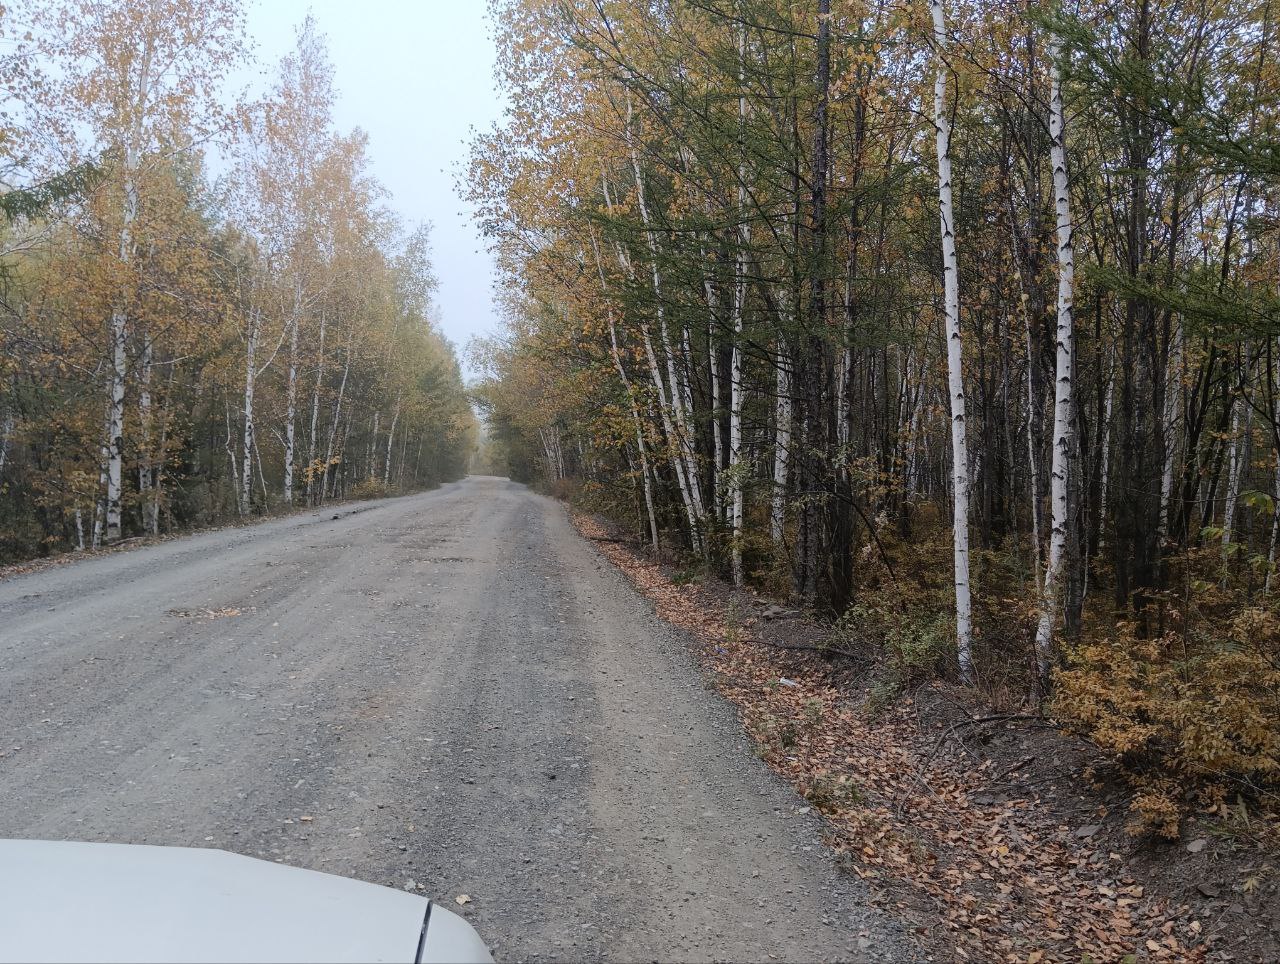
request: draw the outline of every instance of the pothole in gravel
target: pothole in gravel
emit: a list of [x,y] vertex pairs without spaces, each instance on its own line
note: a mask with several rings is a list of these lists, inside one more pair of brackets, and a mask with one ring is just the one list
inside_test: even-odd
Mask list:
[[228,607],[220,609],[203,608],[199,609],[172,609],[166,610],[166,615],[181,618],[210,620],[234,617],[255,611],[254,607],[243,608]]

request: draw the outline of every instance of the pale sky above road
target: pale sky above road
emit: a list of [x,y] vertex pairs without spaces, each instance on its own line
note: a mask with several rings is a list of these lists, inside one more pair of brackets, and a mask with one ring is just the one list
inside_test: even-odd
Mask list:
[[335,124],[342,133],[358,126],[368,133],[373,173],[392,195],[390,205],[409,227],[424,220],[434,223],[433,243],[442,329],[462,353],[470,337],[493,330],[492,263],[454,188],[456,169],[466,161],[470,128],[485,129],[502,113],[493,80],[493,50],[485,0],[249,0],[248,29],[266,83],[274,73],[275,63],[294,46],[294,29],[310,11],[328,42],[337,94]]

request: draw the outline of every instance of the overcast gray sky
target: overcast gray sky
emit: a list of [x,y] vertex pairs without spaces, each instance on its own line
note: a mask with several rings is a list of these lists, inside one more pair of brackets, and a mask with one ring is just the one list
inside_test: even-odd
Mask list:
[[493,329],[492,263],[454,188],[455,169],[465,162],[470,128],[485,129],[500,116],[501,106],[493,85],[493,50],[484,0],[250,0],[248,27],[262,70],[269,79],[279,58],[293,47],[294,29],[310,11],[327,39],[334,70],[337,95],[335,122],[343,133],[357,126],[367,131],[374,175],[392,193],[391,205],[407,225],[430,220],[435,226],[433,241],[443,330],[462,352],[470,337]]

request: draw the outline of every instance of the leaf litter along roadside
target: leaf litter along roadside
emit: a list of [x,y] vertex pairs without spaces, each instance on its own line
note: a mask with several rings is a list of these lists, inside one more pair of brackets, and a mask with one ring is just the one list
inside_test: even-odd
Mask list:
[[[931,958],[944,960],[1046,962],[1266,960],[1265,948],[1240,946],[1221,905],[1185,900],[1182,890],[1134,864],[1134,843],[1115,827],[1106,801],[1083,785],[1080,759],[1037,761],[1036,756],[974,760],[953,738],[957,732],[984,729],[988,723],[1023,729],[1037,722],[1021,714],[972,715],[961,708],[949,727],[915,705],[931,693],[959,707],[941,685],[875,714],[843,686],[828,661],[812,652],[789,651],[777,636],[764,646],[764,624],[751,616],[740,622],[725,594],[695,583],[675,584],[664,567],[627,548],[601,521],[574,511],[574,525],[653,602],[659,617],[690,633],[699,643],[697,656],[719,692],[736,706],[762,757],[828,820],[828,843],[847,859],[847,868],[873,886],[878,900],[907,921]],[[1036,749],[1048,756],[1067,755],[1070,738],[1052,731]],[[1049,794],[1072,795],[1081,803],[1068,818]],[[765,619],[796,615],[770,605]]]

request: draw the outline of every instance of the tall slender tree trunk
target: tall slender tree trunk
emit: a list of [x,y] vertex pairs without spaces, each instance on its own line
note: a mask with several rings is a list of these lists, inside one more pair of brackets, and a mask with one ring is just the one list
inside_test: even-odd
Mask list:
[[807,453],[803,461],[808,491],[821,494],[822,502],[807,498],[802,508],[805,536],[803,594],[806,599],[817,600],[820,578],[825,571],[829,584],[826,603],[834,612],[843,612],[852,588],[851,499],[842,491],[839,469],[834,465],[833,448],[836,432],[833,392],[833,367],[826,341],[830,328],[827,290],[828,257],[827,226],[830,137],[830,0],[817,0],[815,87],[817,96],[814,109],[810,209],[809,329],[806,357],[806,384],[801,386],[805,407]]
[[957,654],[961,679],[972,680],[972,640],[969,550],[969,463],[966,430],[957,259],[954,229],[954,212],[952,192],[951,125],[946,103],[947,73],[946,54],[948,47],[943,0],[930,0],[936,63],[934,92],[934,118],[937,158],[948,365],[948,388],[951,412],[954,582],[956,606]]
[[229,398],[225,398],[224,403],[225,429],[225,450],[228,456],[231,478],[233,502],[239,515],[243,516],[243,504],[240,493],[240,476],[236,457],[233,445],[234,438],[233,423]]
[[0,418],[0,482],[2,482],[8,458],[10,445],[15,425],[14,415],[11,409],[6,408]]
[[[1240,387],[1241,400],[1233,407],[1228,464],[1228,482],[1224,504],[1222,542],[1224,558],[1228,555],[1233,542],[1236,517],[1242,481],[1248,461],[1249,438],[1252,428],[1252,406],[1245,392],[1252,379],[1252,374],[1247,364]],[[1247,341],[1242,348],[1247,356],[1248,348]]]
[[176,365],[171,361],[169,365],[169,374],[166,385],[165,400],[161,422],[159,442],[153,469],[153,497],[150,504],[150,516],[148,523],[151,534],[157,537],[160,533],[160,525],[161,505],[165,480],[165,471],[167,464],[173,404],[173,384],[175,376]]
[[[124,447],[125,391],[128,369],[127,343],[128,339],[128,299],[125,291],[120,291],[111,313],[110,328],[109,414],[108,419],[105,523],[105,537],[108,542],[118,540],[122,534],[122,488]],[[127,271],[132,268],[134,260],[134,228],[140,209],[138,181],[143,132],[142,121],[150,106],[151,63],[153,52],[152,42],[148,39],[143,45],[139,62],[139,82],[137,98],[130,106],[133,116],[123,147],[123,199],[118,249],[119,263]]]
[[[1273,486],[1272,524],[1270,533],[1266,576],[1264,580],[1264,593],[1270,593],[1274,580],[1277,558],[1277,552],[1280,547],[1280,445],[1273,454],[1275,460]],[[1268,377],[1272,379],[1272,384],[1268,386],[1271,400],[1270,415],[1273,425],[1280,421],[1280,407],[1277,403],[1277,394],[1275,381],[1280,375],[1280,371],[1273,371],[1273,366],[1268,362]],[[1268,344],[1268,354],[1272,351]]]
[[[700,518],[688,477],[685,461],[682,456],[678,433],[673,420],[672,406],[668,399],[667,387],[657,360],[648,323],[641,321],[640,328],[651,379],[656,391],[659,411],[677,484],[688,521],[691,546],[695,553],[702,553]],[[636,280],[636,275],[632,261],[620,243],[615,243],[616,256],[620,266],[633,284]],[[602,188],[607,210],[612,214],[613,206],[607,178],[602,175]]]
[[9,461],[9,440],[13,438],[13,408],[5,408],[3,417],[0,417],[0,483],[4,482],[4,470]]
[[[343,401],[350,368],[353,338],[349,334],[346,350],[342,377],[340,383],[333,420],[328,437],[323,470],[321,479],[320,498],[322,504],[325,498],[333,457],[335,441],[341,418]],[[337,481],[335,472],[335,486]]]
[[325,354],[324,350],[327,315],[321,310],[318,337],[318,348],[316,374],[313,388],[308,447],[308,464],[306,474],[307,503],[313,503],[316,472],[315,464],[317,449],[318,418],[320,403],[320,396],[323,383]]
[[709,316],[707,334],[709,377],[711,404],[710,414],[712,437],[713,467],[712,475],[713,511],[717,521],[723,521],[725,514],[723,473],[726,465],[725,456],[726,448],[722,423],[723,405],[721,384],[720,351],[717,341],[717,321],[714,311],[710,306],[718,302],[718,296],[709,278],[705,283],[709,307]]
[[153,464],[152,460],[153,410],[151,386],[154,350],[151,340],[144,335],[138,374],[139,390],[138,408],[139,412],[139,431],[138,484],[145,529],[150,532],[153,504]]
[[[609,326],[611,358],[627,395],[634,428],[643,481],[643,491],[651,542],[655,554],[661,550],[652,490],[650,460],[637,398],[631,382],[626,372],[619,347],[613,309],[611,304],[607,309],[607,317]],[[602,296],[608,298],[607,284],[597,239],[593,230],[591,237],[593,251],[601,284]]]
[[[690,421],[688,389],[680,378],[669,334],[659,263],[659,254],[656,236],[646,198],[643,175],[637,150],[632,143],[630,154],[636,187],[638,205],[650,256],[652,283],[655,300],[655,310],[667,371],[667,381],[679,455],[683,463],[695,529],[692,540],[696,552],[704,552],[702,528],[705,512],[697,463],[695,442]],[[628,95],[628,121],[630,121],[630,99]],[[629,122],[627,138],[631,138]]]
[[242,463],[244,470],[241,480],[240,501],[240,511],[243,516],[249,514],[251,508],[252,490],[252,453],[255,442],[255,427],[254,408],[256,381],[256,352],[260,321],[260,310],[251,307],[249,314],[246,349],[245,378],[243,401],[243,452]]
[[1041,687],[1046,689],[1053,662],[1053,633],[1064,576],[1063,569],[1068,534],[1070,449],[1074,426],[1073,381],[1074,342],[1073,317],[1074,260],[1073,231],[1065,143],[1065,119],[1059,65],[1061,49],[1057,35],[1051,34],[1048,52],[1051,82],[1050,113],[1051,160],[1056,214],[1058,272],[1059,277],[1056,326],[1056,367],[1053,441],[1050,474],[1051,527],[1048,560],[1043,586],[1041,610],[1036,637],[1036,653]]
[[295,433],[297,390],[299,330],[302,310],[302,296],[301,279],[296,279],[294,304],[290,326],[290,348],[287,378],[284,452],[283,459],[283,493],[285,505],[291,507],[293,500],[295,449]]
[[1101,462],[1099,471],[1099,549],[1104,545],[1106,533],[1111,466],[1112,418],[1116,379],[1114,365],[1107,378],[1103,415],[1101,454]]
[[792,438],[791,357],[785,338],[779,336],[776,353],[774,419],[774,457],[772,471],[772,485],[770,511],[770,530],[771,538],[776,554],[784,550],[787,496],[787,487]]
[[733,342],[731,348],[730,381],[729,480],[731,531],[731,572],[734,585],[741,586],[743,582],[744,496],[744,467],[742,463],[742,415],[743,399],[742,344],[747,290],[746,271],[750,232],[746,217],[746,199],[745,129],[747,116],[745,82],[746,28],[744,24],[739,31],[739,78],[738,121],[739,125],[737,207],[738,229],[733,310]]
[[1168,369],[1162,426],[1166,435],[1160,497],[1160,540],[1169,537],[1177,448],[1176,439],[1176,427],[1180,424],[1179,413],[1182,379],[1183,345],[1183,332],[1181,322],[1175,319]]
[[400,413],[402,393],[398,393],[388,434],[383,479],[384,488],[389,487],[391,474],[393,443]]

